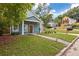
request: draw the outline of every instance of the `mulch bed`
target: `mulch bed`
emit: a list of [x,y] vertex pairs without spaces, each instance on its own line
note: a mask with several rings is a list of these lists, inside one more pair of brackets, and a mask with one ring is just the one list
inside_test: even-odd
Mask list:
[[1,36],[0,37],[0,44],[6,44],[10,42],[10,41],[14,39],[14,37],[10,35],[3,35]]

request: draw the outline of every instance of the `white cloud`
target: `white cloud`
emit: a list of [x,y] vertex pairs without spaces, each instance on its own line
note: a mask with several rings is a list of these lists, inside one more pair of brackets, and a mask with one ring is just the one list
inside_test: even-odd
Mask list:
[[55,13],[57,11],[55,10],[51,10],[50,13],[51,14]]
[[59,13],[54,13],[57,11],[53,12],[54,16],[54,18],[60,15],[61,15],[69,10],[71,8],[67,9]]
[[46,3],[48,7],[50,4],[50,3]]
[[54,13],[57,11],[55,10],[50,10]]
[[61,12],[60,14],[64,14],[65,13],[69,10],[71,10],[69,9],[71,8],[67,9]]
[[79,6],[79,3],[75,3],[71,5],[71,9],[72,8]]

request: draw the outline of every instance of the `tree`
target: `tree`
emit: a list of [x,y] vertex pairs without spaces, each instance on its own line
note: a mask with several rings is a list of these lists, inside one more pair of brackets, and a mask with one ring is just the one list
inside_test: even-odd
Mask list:
[[[31,10],[31,9],[34,4],[30,3],[3,3],[5,4],[0,4],[0,25],[1,23],[3,27],[6,26],[6,28],[10,27],[12,25],[17,25],[18,24],[26,18],[27,14],[28,11]],[[2,30],[1,26],[0,29]]]
[[64,16],[67,16],[74,19],[79,20],[79,7],[75,7],[69,10],[65,13],[61,15],[60,15],[57,17],[55,19],[56,22],[60,22]]
[[48,22],[53,21],[52,16],[54,15],[50,14],[47,14],[41,17],[42,21],[43,19],[44,25],[45,26],[46,26]]
[[46,3],[42,3],[44,4],[39,4],[37,10],[36,8],[35,12],[38,16],[44,23],[44,25],[45,27],[50,20],[52,21],[53,19],[53,14],[50,14],[51,8],[48,7]]
[[63,15],[59,15],[59,16],[55,18],[54,22],[59,23],[62,21]]

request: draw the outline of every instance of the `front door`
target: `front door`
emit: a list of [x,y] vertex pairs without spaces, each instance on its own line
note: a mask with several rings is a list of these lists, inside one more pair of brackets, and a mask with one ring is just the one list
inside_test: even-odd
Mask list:
[[33,33],[33,24],[29,24],[29,33]]

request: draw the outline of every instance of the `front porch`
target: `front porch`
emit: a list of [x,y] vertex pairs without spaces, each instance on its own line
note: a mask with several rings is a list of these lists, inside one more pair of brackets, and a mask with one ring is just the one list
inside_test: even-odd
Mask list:
[[17,32],[23,35],[25,34],[34,33],[40,33],[40,23],[38,22],[28,21],[24,21],[16,27],[14,26],[12,26],[12,28],[11,32]]
[[23,31],[24,29],[24,34],[31,33],[40,33],[40,25],[39,27],[40,23],[38,22],[34,22],[28,21],[24,21],[24,27]]

